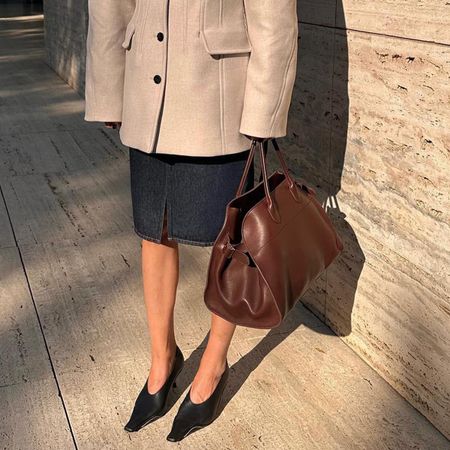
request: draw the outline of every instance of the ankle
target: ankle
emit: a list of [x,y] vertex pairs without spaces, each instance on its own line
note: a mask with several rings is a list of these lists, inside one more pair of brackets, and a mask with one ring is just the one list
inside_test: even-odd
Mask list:
[[216,375],[220,375],[225,370],[227,362],[227,355],[221,355],[216,353],[208,354],[205,352],[201,359],[200,368],[209,372],[215,373]]
[[151,360],[158,362],[164,362],[171,361],[175,358],[176,350],[177,346],[175,342],[171,342],[165,346],[152,346],[151,353]]

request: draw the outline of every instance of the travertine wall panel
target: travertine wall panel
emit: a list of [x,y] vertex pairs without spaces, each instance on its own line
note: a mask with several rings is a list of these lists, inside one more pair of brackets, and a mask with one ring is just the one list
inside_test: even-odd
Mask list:
[[[449,90],[450,56],[449,47],[357,32],[338,31],[336,35],[333,114],[348,121],[348,127],[340,120],[332,121],[332,134],[330,183],[339,203],[341,216],[335,218],[346,244],[346,252],[328,272],[325,320],[335,330],[400,392],[445,433],[449,435],[450,381],[448,369],[450,365],[450,298],[448,294],[450,258],[449,245],[450,228],[449,125]],[[342,94],[341,85],[348,86],[348,101]],[[346,142],[345,155],[338,150],[342,142]]]
[[450,44],[450,3],[446,0],[383,0],[379,1],[365,0],[337,0],[342,6],[342,14],[338,11],[336,25],[337,27],[401,37]]
[[[340,222],[338,226],[343,236],[348,236],[342,227],[349,226],[358,230],[358,243],[350,238],[345,238],[346,252],[327,272],[326,322],[397,390],[412,403],[442,431],[448,435],[450,419],[450,394],[448,388],[450,384],[449,365],[450,330],[448,324],[450,298],[446,292],[434,284],[428,274],[378,241],[374,240],[369,231],[363,230],[356,215],[355,220],[352,207],[341,201],[341,206],[347,213],[347,223]],[[355,249],[358,255],[360,249],[364,256],[362,261],[351,256]]]
[[[348,62],[346,55],[337,55],[335,67],[336,80],[349,69],[349,120],[345,161],[340,160],[338,153],[332,151],[333,168],[332,177],[335,181],[341,179],[340,199],[362,214],[360,227],[370,231],[373,238],[384,244],[426,272],[443,288],[449,284],[450,253],[444,245],[450,234],[450,193],[449,162],[450,136],[448,125],[450,90],[448,82],[450,67],[450,47],[442,46],[350,32],[339,32],[336,37],[337,41],[348,41]],[[333,103],[334,111],[345,117],[345,103],[338,96]],[[333,129],[333,143],[340,143],[342,127]]]
[[297,0],[297,13],[300,23],[330,26],[334,26],[336,18],[336,8],[341,3],[334,0]]
[[282,142],[291,167],[296,176],[303,177],[307,179],[315,185],[324,186],[329,178],[329,154],[331,106],[331,96],[333,73],[333,58],[334,30],[327,28],[300,24],[300,32],[298,58],[298,68],[289,121],[290,136],[288,142]]
[[81,93],[84,92],[85,57],[86,53],[85,45],[88,19],[87,8],[87,0],[79,0],[75,1],[67,0],[44,0],[45,30],[45,38],[47,53],[47,60],[51,67],[65,80],[73,87]]

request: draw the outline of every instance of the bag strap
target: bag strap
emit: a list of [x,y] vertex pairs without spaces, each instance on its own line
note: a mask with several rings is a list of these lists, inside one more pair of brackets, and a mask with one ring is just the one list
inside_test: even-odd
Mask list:
[[[261,170],[260,179],[260,183],[263,182],[268,212],[274,221],[279,222],[280,218],[278,211],[274,203],[270,192],[268,180],[266,158],[268,140],[261,142],[260,141],[252,140],[251,146],[248,158],[236,193],[236,197],[242,195],[245,182],[248,176],[249,169],[252,161],[253,161],[256,149],[257,147],[260,152],[260,166]],[[298,193],[294,181],[289,174],[289,170],[276,140],[273,138],[271,140],[281,165],[291,193],[293,195],[294,199],[298,201]]]
[[295,183],[289,173],[289,169],[278,144],[275,138],[271,138],[273,139],[268,139],[261,142],[254,140],[252,140],[250,151],[236,194],[237,197],[242,194],[245,183],[247,179],[251,163],[253,161],[257,145],[261,148],[260,153],[260,175],[258,183],[260,183],[263,179],[263,167],[266,167],[266,160],[268,148],[268,144],[269,140],[271,141],[273,146],[281,165],[283,171],[289,184],[291,190]]
[[[265,159],[267,157],[268,145],[268,140],[264,140],[262,144],[263,145],[264,155]],[[263,179],[263,173],[261,169],[260,172],[260,176],[258,182],[260,184]]]

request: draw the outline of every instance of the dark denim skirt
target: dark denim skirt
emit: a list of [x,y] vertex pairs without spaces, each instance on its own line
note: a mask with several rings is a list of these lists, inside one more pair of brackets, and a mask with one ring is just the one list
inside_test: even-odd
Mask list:
[[[130,147],[130,161],[131,191],[134,227],[135,231],[141,238],[160,243],[163,228],[164,210],[167,206],[167,224],[168,238],[181,243],[202,246],[209,246],[213,244],[224,223],[226,206],[235,196],[248,156],[249,150],[233,154],[208,157],[203,157],[153,153],[149,154]],[[254,178],[254,167],[252,163],[244,190],[252,189]]]

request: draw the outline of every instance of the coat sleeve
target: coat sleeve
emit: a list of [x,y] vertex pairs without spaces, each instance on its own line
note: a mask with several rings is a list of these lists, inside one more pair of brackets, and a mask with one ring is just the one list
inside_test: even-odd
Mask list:
[[257,137],[281,137],[287,134],[287,120],[296,74],[298,38],[297,0],[244,0],[248,35],[252,46],[247,73],[243,111],[240,127],[240,132],[247,135]]
[[125,36],[126,27],[131,18],[135,8],[135,0],[88,0],[89,22],[86,46],[87,52],[86,56],[85,121],[120,122],[122,118],[122,103],[124,83],[125,61],[125,49],[121,46]]

